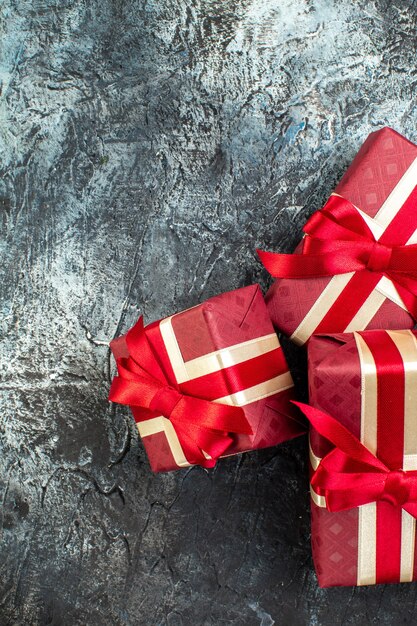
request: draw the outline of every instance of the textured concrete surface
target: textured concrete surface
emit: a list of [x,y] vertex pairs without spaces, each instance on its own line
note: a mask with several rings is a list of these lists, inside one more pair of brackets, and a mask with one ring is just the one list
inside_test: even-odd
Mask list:
[[[220,292],[259,280],[265,288],[270,281],[253,254],[257,245],[289,252],[298,240],[304,218],[321,205],[368,133],[387,123],[416,141],[416,4],[410,0],[19,0],[2,0],[0,7],[0,203],[1,209],[0,322],[1,344],[0,496],[2,500],[0,555],[0,624],[5,625],[133,625],[156,626],[416,624],[416,585],[350,589],[318,590],[310,556],[305,440],[223,461],[211,472],[196,468],[166,475],[151,475],[129,411],[106,403],[111,370],[107,340],[126,330],[142,312],[148,322]],[[291,348],[289,354],[303,396],[303,355]]]

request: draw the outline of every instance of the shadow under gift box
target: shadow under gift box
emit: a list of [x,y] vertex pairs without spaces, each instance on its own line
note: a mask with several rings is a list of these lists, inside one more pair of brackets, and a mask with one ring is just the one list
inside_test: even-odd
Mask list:
[[[416,333],[410,330],[396,331],[369,330],[356,333],[313,336],[308,345],[309,404],[330,415],[344,426],[390,469],[417,470],[417,350]],[[383,500],[336,512],[327,511],[325,497],[318,495],[311,487],[311,536],[314,563],[320,587],[364,585],[380,583],[407,582],[417,579],[416,536],[416,519],[401,507]],[[320,461],[335,447],[311,426],[310,433],[310,470],[312,475]]]
[[[275,445],[305,432],[305,426],[290,401],[294,396],[293,382],[281,347],[269,317],[259,285],[253,285],[213,297],[199,305],[144,327],[146,336],[170,385],[185,394],[212,401],[220,398],[220,403],[241,406],[252,429],[253,435],[234,434],[232,443],[223,456]],[[138,407],[131,407],[152,468],[154,472],[169,471],[190,465],[170,419]],[[115,358],[129,356],[124,335],[110,344]],[[267,374],[262,373],[266,366]]]
[[[267,293],[265,299],[273,324],[296,343],[302,346],[312,334],[322,333],[351,332],[356,330],[384,328],[389,329],[410,328],[414,326],[413,318],[407,311],[396,289],[387,277],[383,277],[372,292],[364,295],[360,305],[352,311],[352,299],[357,296],[358,271],[329,277],[287,279],[277,278]],[[369,135],[334,191],[334,195],[342,196],[371,219],[366,220],[377,240],[393,221],[394,216],[416,186],[417,178],[417,146],[390,128],[384,128]],[[392,239],[391,245],[406,244],[398,233],[399,240]],[[303,240],[295,249],[295,254],[303,254]],[[414,230],[417,231],[417,210],[416,206]]]

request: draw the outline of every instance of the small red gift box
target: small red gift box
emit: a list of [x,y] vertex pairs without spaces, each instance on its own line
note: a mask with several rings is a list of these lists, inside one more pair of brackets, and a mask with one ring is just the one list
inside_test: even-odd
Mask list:
[[110,394],[110,400],[130,405],[149,458],[152,470],[156,472],[173,470],[195,464],[212,467],[218,457],[275,445],[305,432],[290,402],[293,397],[293,382],[281,347],[269,317],[259,285],[253,285],[214,297],[197,306],[144,327],[141,321],[124,336],[111,342],[111,348],[118,365],[118,376],[114,378]]
[[[411,245],[417,243],[417,146],[388,127],[370,134],[323,209],[314,214],[304,227],[305,236],[293,255],[283,255],[259,251],[260,258],[270,273],[277,278],[266,295],[267,307],[274,325],[299,345],[304,344],[312,334],[346,332],[375,328],[392,329],[413,327],[417,314],[416,296],[417,292],[417,252]],[[406,245],[410,249],[406,252],[400,248]]]
[[417,334],[413,331],[371,330],[350,334],[314,336],[310,341],[308,349],[310,406],[300,405],[311,422],[310,441],[312,540],[313,557],[320,586],[361,585],[411,581],[417,579],[416,536],[417,495]]

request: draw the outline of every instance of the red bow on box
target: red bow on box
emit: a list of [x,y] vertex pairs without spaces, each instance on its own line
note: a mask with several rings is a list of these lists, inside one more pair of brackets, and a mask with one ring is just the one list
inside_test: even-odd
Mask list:
[[402,507],[409,513],[417,519],[417,471],[391,470],[367,449],[354,435],[335,419],[329,415],[315,408],[305,404],[294,402],[302,411],[316,430],[336,447],[321,460],[311,479],[311,485],[316,493],[325,497],[327,509],[332,512],[342,511],[375,501],[386,501],[394,505]]
[[188,461],[192,464],[197,464],[207,467],[213,467],[218,459],[227,449],[233,441],[231,433],[253,434],[242,407],[226,405],[183,394],[179,389],[168,381],[148,341],[141,317],[134,327],[126,334],[126,342],[130,357],[117,359],[118,376],[113,379],[108,398],[114,402],[150,410],[150,416],[162,415],[171,421]]
[[[260,260],[272,276],[279,278],[310,278],[334,275],[360,271],[369,276],[374,274],[384,275],[393,282],[409,312],[417,320],[417,244],[405,245],[391,245],[381,236],[381,242],[377,241],[357,209],[347,200],[339,196],[331,196],[323,209],[314,213],[304,226],[303,231],[308,236],[304,238],[302,254],[279,254],[257,250]],[[417,191],[415,191],[416,199],[410,197],[408,201],[417,203]]]

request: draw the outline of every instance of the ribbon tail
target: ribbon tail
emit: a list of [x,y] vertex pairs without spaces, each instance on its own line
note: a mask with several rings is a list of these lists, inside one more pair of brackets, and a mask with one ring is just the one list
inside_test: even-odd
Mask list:
[[315,429],[324,437],[351,458],[361,463],[369,465],[373,468],[385,472],[389,471],[387,467],[364,446],[352,433],[333,417],[309,405],[300,402],[292,401],[305,415]]
[[233,438],[225,432],[213,431],[208,429],[202,428],[197,424],[186,424],[177,422],[175,419],[171,418],[174,427],[178,433],[181,433],[180,441],[192,442],[193,446],[207,453],[210,457],[217,458],[224,453],[233,441]]
[[207,468],[214,467],[219,457],[225,452],[232,442],[232,438],[226,435],[221,439],[219,439],[218,433],[210,433],[209,431],[201,432],[197,432],[200,430],[197,425],[193,428],[188,428],[183,425],[171,420],[174,428],[176,431],[185,455],[190,464],[197,464]]
[[415,518],[417,519],[417,503],[411,502],[409,503],[405,503],[403,506],[404,509],[411,515]]
[[188,396],[182,396],[173,409],[170,415],[170,421],[175,429],[187,460],[192,464],[197,464],[207,467],[213,467],[219,457],[223,455],[234,441],[233,433],[251,434],[252,430],[241,407],[232,406],[219,404]]
[[176,405],[170,416],[171,421],[176,429],[186,436],[186,441],[192,441],[199,450],[203,450],[213,458],[217,458],[223,454],[234,440],[231,433],[251,434],[252,431],[242,408],[233,406],[218,404],[195,398],[183,396]]
[[393,281],[396,288],[408,311],[415,321],[417,321],[417,296],[415,292],[417,289],[417,282],[411,280],[407,281],[404,279],[390,277],[387,273],[387,277]]

